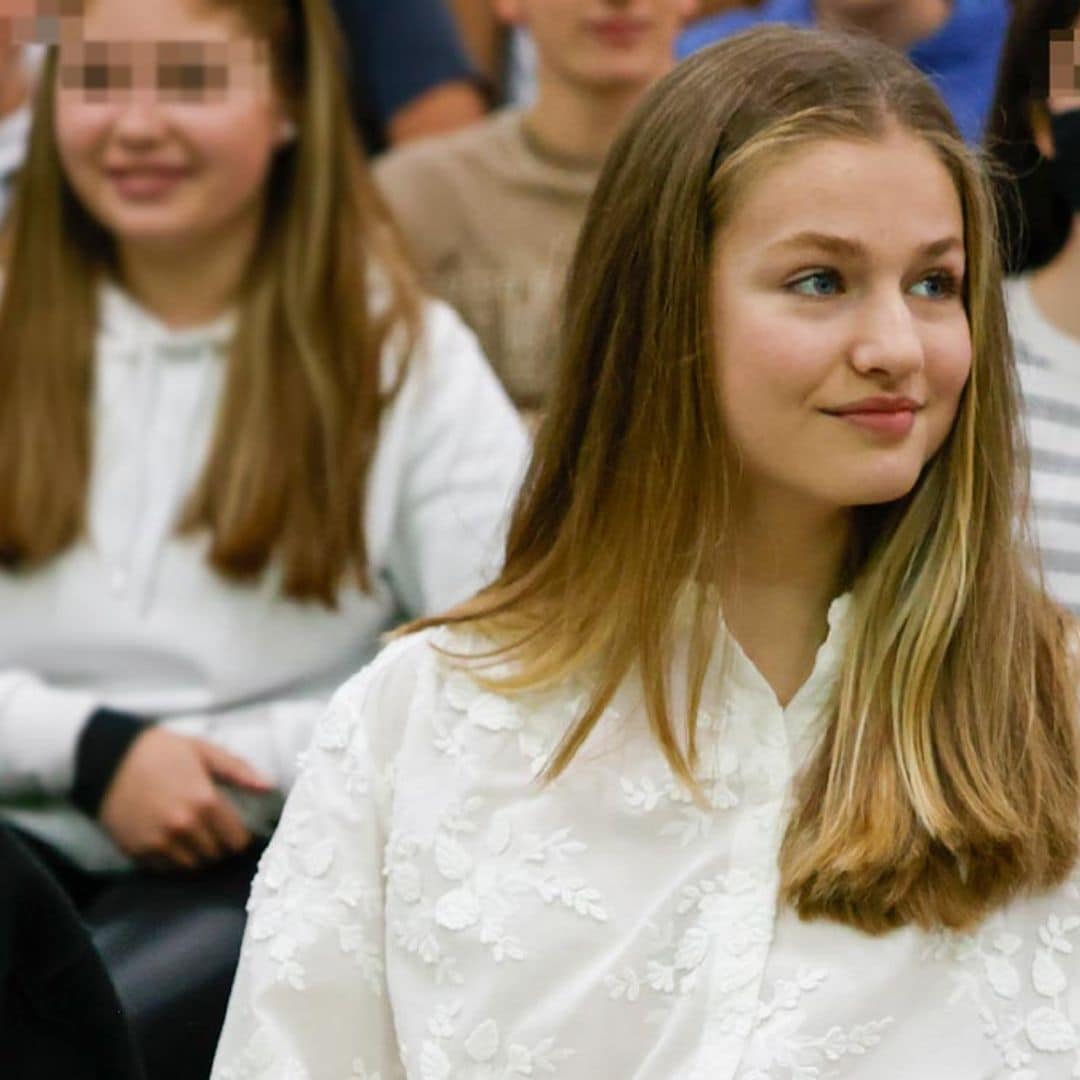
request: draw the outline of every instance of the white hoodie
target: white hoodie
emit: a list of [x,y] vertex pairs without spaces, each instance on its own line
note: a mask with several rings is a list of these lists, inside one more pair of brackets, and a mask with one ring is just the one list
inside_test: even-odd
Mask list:
[[[119,867],[127,863],[98,826],[68,803],[78,738],[91,712],[104,706],[162,720],[172,729],[206,737],[243,757],[287,792],[296,774],[296,760],[331,692],[375,653],[380,633],[403,618],[436,611],[468,596],[493,575],[498,565],[506,517],[525,467],[529,447],[522,424],[468,331],[449,307],[432,301],[425,308],[424,333],[400,391],[384,415],[368,483],[366,534],[373,593],[343,587],[337,610],[282,597],[276,567],[253,586],[228,582],[206,564],[206,536],[177,537],[176,518],[205,461],[222,386],[224,353],[234,328],[230,317],[198,330],[171,332],[113,287],[103,288],[97,349],[94,456],[86,538],[34,573],[0,573],[0,814],[64,850],[89,870]],[[266,829],[273,808],[250,800],[243,807],[252,825]],[[401,359],[388,348],[382,376],[391,383]]]

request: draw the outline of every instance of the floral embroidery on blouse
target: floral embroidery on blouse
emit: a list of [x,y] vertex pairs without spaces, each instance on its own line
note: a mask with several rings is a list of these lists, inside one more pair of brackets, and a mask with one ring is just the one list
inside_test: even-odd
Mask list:
[[754,1034],[739,1074],[739,1080],[771,1080],[782,1077],[786,1080],[817,1080],[829,1074],[830,1067],[847,1055],[864,1056],[880,1044],[883,1033],[895,1022],[891,1015],[847,1027],[833,1026],[823,1034],[815,1036],[803,1033],[808,1021],[803,1005],[804,999],[825,987],[829,978],[828,969],[818,967],[800,969],[793,979],[775,981],[770,997],[763,997],[758,1012]]
[[968,1000],[977,1008],[985,1034],[999,1052],[1009,1080],[1039,1080],[1042,1074],[1034,1065],[1036,1052],[1069,1058],[1069,1077],[1080,1077],[1080,985],[1071,981],[1080,940],[1080,874],[1074,875],[1062,890],[1062,898],[1072,901],[1067,914],[1049,910],[1026,939],[1012,929],[1006,913],[995,914],[975,934],[941,934],[928,946],[928,954],[937,960],[946,957],[955,962],[950,1004]]
[[[253,942],[265,943],[277,970],[277,977],[299,991],[305,988],[308,975],[300,958],[303,945],[329,929],[336,935],[341,950],[353,960],[356,971],[376,997],[383,994],[384,970],[381,947],[367,929],[382,902],[379,886],[351,875],[334,881],[334,888],[318,888],[320,881],[330,882],[341,839],[326,835],[311,813],[299,808],[283,819],[275,835],[277,841],[265,852],[249,904],[248,935]],[[359,806],[372,797],[372,784],[364,764],[368,759],[368,746],[363,727],[346,725],[340,715],[331,714],[318,728],[314,747],[339,758],[345,791],[356,800],[352,817],[359,813]],[[303,772],[297,787],[318,783],[310,771]]]
[[556,1074],[558,1064],[573,1056],[573,1050],[557,1047],[555,1037],[542,1038],[530,1046],[505,1037],[495,1019],[488,1017],[465,1032],[460,1025],[461,1002],[440,1006],[428,1021],[427,1034],[421,1048],[419,1068],[421,1080],[515,1080],[522,1077],[537,1077]]
[[[523,960],[527,953],[522,939],[510,931],[522,896],[536,896],[545,904],[560,906],[578,916],[602,922],[608,918],[600,892],[587,884],[574,868],[574,859],[587,849],[572,833],[566,826],[545,836],[529,833],[518,836],[505,815],[486,819],[483,799],[474,797],[442,814],[435,837],[427,839],[403,831],[392,833],[387,849],[387,888],[406,913],[391,924],[391,934],[398,945],[434,969],[436,983],[463,981],[449,947],[449,935],[472,936],[489,949],[492,961]],[[425,876],[424,865],[437,871]]]
[[[474,639],[439,630],[399,641],[340,691],[321,725],[254,885],[245,945],[212,1080],[912,1080],[1080,1080],[1080,876],[1046,896],[1021,898],[970,935],[924,934],[913,928],[876,939],[827,922],[803,922],[778,905],[778,856],[793,779],[814,743],[838,673],[842,654],[831,635],[804,690],[783,710],[747,660],[736,653],[730,690],[707,689],[700,719],[704,798],[695,799],[671,773],[631,692],[617,697],[570,768],[552,785],[538,778],[547,758],[587,700],[582,685],[514,696],[492,693],[432,645],[463,649]],[[842,633],[846,609],[834,605],[829,626]]]

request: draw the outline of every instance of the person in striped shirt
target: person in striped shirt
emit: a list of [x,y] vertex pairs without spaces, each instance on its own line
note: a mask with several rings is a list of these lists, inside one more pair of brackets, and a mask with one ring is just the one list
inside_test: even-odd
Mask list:
[[1006,227],[1007,300],[1018,371],[1025,404],[1031,459],[1031,495],[1034,522],[1048,590],[1080,616],[1080,0],[1018,0],[1004,51],[988,139],[990,148],[1005,165],[1010,178],[1002,186],[1002,210]]

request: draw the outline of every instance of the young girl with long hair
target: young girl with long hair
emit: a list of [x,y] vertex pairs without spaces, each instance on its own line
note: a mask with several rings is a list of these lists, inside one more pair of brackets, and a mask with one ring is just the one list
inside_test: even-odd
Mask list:
[[754,30],[696,55],[656,85],[624,130],[604,167],[568,281],[560,379],[512,525],[502,576],[468,603],[420,625],[341,690],[323,722],[254,885],[246,941],[214,1073],[216,1077],[518,1077],[739,1080],[1066,1077],[1076,1068],[1080,1025],[1080,883],[1076,879],[1080,794],[1074,626],[1037,585],[1016,517],[1021,476],[1016,404],[989,186],[938,95],[902,56],[873,41],[777,27]]
[[[0,312],[0,807],[76,896],[152,1057],[150,1075],[206,1075],[236,953],[253,863],[252,841],[269,830],[295,774],[295,761],[335,685],[374,653],[380,633],[400,620],[443,609],[473,594],[499,567],[501,525],[525,465],[525,433],[469,333],[447,307],[424,303],[357,148],[343,88],[334,23],[326,0],[90,0],[51,19],[59,37],[42,74],[29,150],[5,244]],[[207,1018],[195,1026],[177,998]]]
[[1017,0],[1004,52],[988,137],[989,147],[1004,167],[1001,189],[1004,249],[1007,272],[1006,295],[1030,441],[1032,508],[1048,589],[1075,613],[1080,615],[1080,314],[1076,302],[1080,285],[1080,0]]

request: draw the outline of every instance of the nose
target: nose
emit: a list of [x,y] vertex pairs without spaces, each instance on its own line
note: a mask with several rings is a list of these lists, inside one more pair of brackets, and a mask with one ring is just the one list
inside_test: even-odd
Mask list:
[[855,370],[863,375],[885,379],[890,382],[898,382],[920,370],[924,366],[925,352],[915,314],[911,311],[905,295],[897,289],[866,297],[859,311],[854,340],[850,348],[850,363]]
[[156,142],[163,138],[167,129],[165,116],[156,99],[153,88],[147,87],[133,88],[115,116],[113,131],[115,137],[125,142],[139,144]]

